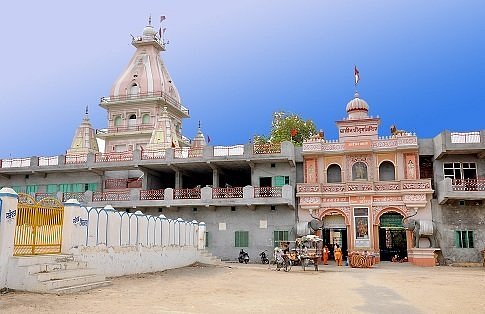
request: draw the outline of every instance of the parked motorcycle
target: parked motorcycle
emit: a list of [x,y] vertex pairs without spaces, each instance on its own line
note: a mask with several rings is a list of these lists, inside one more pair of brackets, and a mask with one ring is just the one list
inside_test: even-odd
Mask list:
[[249,254],[242,249],[240,250],[242,251],[240,251],[238,259],[239,263],[243,263],[247,264],[249,261]]
[[266,251],[263,251],[259,254],[261,258],[261,263],[264,264],[269,264],[269,259],[267,258]]

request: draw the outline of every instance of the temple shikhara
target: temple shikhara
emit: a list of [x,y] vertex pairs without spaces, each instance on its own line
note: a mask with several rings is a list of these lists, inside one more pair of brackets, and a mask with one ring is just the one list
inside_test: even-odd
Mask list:
[[[395,127],[382,127],[380,117],[372,117],[369,105],[357,92],[342,101],[342,112],[347,111],[344,119],[336,121],[338,139],[326,139],[322,132],[304,141],[301,147],[289,141],[278,143],[236,143],[230,146],[218,146],[206,140],[202,121],[190,115],[162,57],[167,45],[150,20],[139,36],[131,37],[134,53],[127,65],[120,65],[120,74],[107,89],[99,104],[107,113],[106,125],[92,126],[88,109],[81,110],[79,126],[72,126],[73,139],[64,152],[52,152],[51,156],[10,157],[0,156],[0,216],[0,265],[10,265],[0,269],[0,284],[6,281],[16,288],[36,285],[20,279],[18,255],[70,254],[113,276],[166,269],[167,265],[178,267],[205,259],[235,260],[240,249],[247,251],[254,262],[262,251],[272,252],[277,247],[293,243],[305,235],[329,248],[330,260],[334,259],[338,244],[342,251],[344,261],[350,256],[372,256],[372,263],[400,260],[423,266],[481,263],[485,240],[485,130],[458,132],[444,131],[428,139]],[[198,125],[196,134],[183,135],[183,123]],[[396,109],[393,117],[383,117],[384,126],[399,118]],[[40,209],[44,218],[32,218],[31,213]],[[356,86],[360,75],[355,67]],[[130,259],[136,260],[129,266],[124,262]],[[6,269],[18,277],[8,277]],[[171,256],[161,262],[160,256]]]

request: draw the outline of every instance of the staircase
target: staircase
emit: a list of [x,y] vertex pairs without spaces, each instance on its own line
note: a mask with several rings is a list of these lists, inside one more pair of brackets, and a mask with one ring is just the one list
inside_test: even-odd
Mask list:
[[205,249],[200,251],[199,262],[204,264],[215,265],[224,265],[224,263],[218,258],[212,255],[213,254]]
[[74,293],[104,286],[111,284],[111,282],[106,280],[105,276],[97,274],[96,270],[87,268],[87,262],[78,261],[71,255],[37,255],[35,256],[16,256],[11,258],[8,275],[9,279],[9,288],[25,291],[45,293],[62,294]]

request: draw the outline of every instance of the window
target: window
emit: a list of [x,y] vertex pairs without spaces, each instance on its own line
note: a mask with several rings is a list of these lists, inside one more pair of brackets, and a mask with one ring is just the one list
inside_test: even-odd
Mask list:
[[341,175],[341,170],[340,166],[336,164],[331,164],[327,169],[327,183],[333,183],[342,182]]
[[248,247],[248,243],[249,233],[248,231],[235,231],[235,247]]
[[137,84],[133,84],[130,89],[130,95],[137,95],[139,92],[139,88]]
[[37,193],[38,191],[38,186],[36,185],[27,185],[26,188],[26,193],[29,194]]
[[463,179],[477,179],[477,172],[476,163],[472,162],[455,162],[453,163],[444,163],[444,177],[458,180]]
[[46,192],[50,194],[52,193],[56,193],[58,189],[57,190],[57,185],[55,184],[48,184],[46,188]]
[[379,180],[382,181],[391,181],[395,180],[395,169],[393,163],[389,161],[385,161],[381,163],[379,167]]
[[365,163],[363,162],[357,162],[353,164],[352,169],[352,180],[367,180],[367,167]]
[[129,117],[128,122],[128,126],[131,127],[136,126],[137,120],[137,118],[135,114],[131,114]]
[[85,190],[88,191],[88,190],[91,191],[95,192],[97,189],[97,183],[87,183],[85,187]]
[[205,234],[205,246],[206,248],[209,247],[209,232],[206,231]]
[[284,185],[289,185],[289,176],[276,176],[273,178],[274,180],[273,186],[276,187],[280,187]]
[[12,186],[11,188],[17,193],[25,193],[25,187],[17,186]]
[[122,120],[121,116],[116,116],[114,120],[114,126],[116,127],[121,126],[122,122]]
[[455,246],[458,248],[472,248],[474,247],[473,236],[473,231],[463,231],[459,230],[461,231],[455,231]]
[[274,233],[274,247],[280,246],[280,241],[288,241],[288,237],[289,233],[288,231],[281,231],[275,230]]
[[148,114],[143,114],[142,119],[142,124],[150,124],[150,115]]

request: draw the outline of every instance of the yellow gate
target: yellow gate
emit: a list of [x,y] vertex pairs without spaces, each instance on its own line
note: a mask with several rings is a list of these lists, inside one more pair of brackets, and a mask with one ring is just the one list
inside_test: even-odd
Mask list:
[[43,199],[36,203],[30,195],[19,193],[19,200],[17,214],[17,221],[15,233],[14,248],[14,255],[54,254],[61,253],[62,233],[64,206],[59,200],[49,197]]

